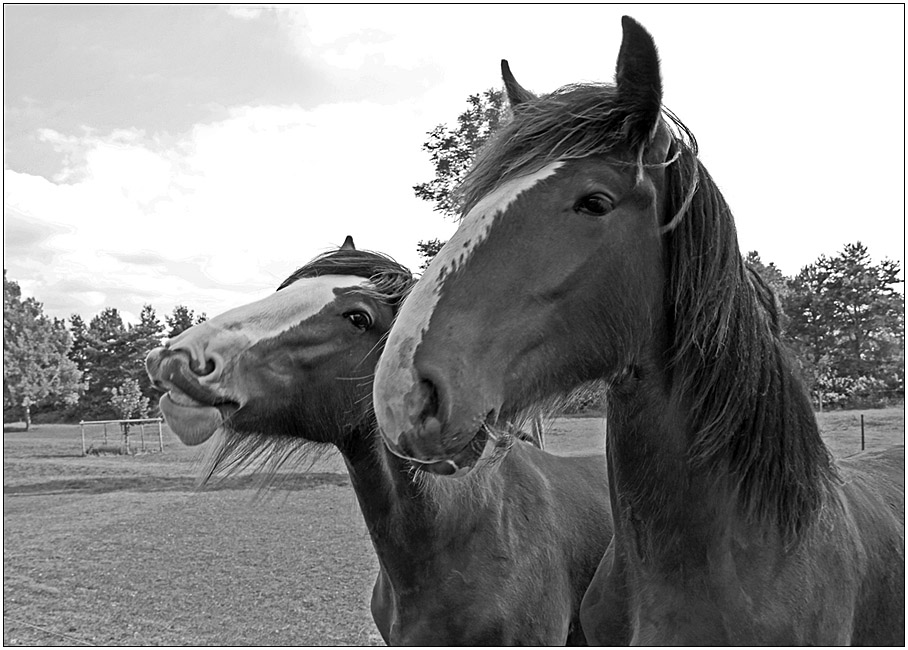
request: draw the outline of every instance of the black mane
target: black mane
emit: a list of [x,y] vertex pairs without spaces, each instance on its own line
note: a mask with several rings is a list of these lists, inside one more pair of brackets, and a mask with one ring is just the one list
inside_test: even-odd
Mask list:
[[294,272],[278,287],[278,291],[303,278],[311,278],[326,275],[351,275],[369,279],[371,285],[369,292],[377,298],[397,306],[407,294],[415,281],[410,270],[386,255],[370,251],[351,249],[338,249],[318,256]]
[[[680,158],[666,169],[669,197],[665,213],[680,216],[677,226],[665,233],[666,265],[666,302],[671,333],[671,368],[676,389],[691,399],[689,429],[695,432],[690,452],[692,463],[719,473],[727,470],[736,482],[739,502],[744,511],[760,518],[774,518],[788,541],[812,522],[821,505],[825,481],[836,473],[829,452],[822,442],[809,398],[794,370],[782,338],[778,306],[772,289],[745,265],[738,246],[733,216],[718,188],[692,149],[680,142]],[[698,182],[691,198],[689,190],[692,177]]]

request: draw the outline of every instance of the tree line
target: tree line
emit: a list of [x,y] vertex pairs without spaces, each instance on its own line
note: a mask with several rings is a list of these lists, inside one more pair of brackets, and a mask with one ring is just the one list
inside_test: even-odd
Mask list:
[[3,395],[4,421],[24,421],[27,428],[36,415],[52,421],[70,421],[148,417],[158,398],[145,372],[144,361],[147,352],[192,326],[205,320],[205,314],[196,315],[190,308],[180,304],[161,321],[151,305],[143,306],[138,324],[126,324],[117,308],[105,308],[86,323],[80,315],[74,313],[67,324],[64,319],[50,318],[44,314],[42,303],[31,297],[23,298],[18,284],[3,272],[3,322],[4,334]]
[[[822,256],[792,277],[785,276],[772,262],[764,263],[757,251],[748,252],[744,261],[758,272],[775,291],[782,314],[784,336],[817,408],[875,406],[904,400],[904,293],[899,291],[901,268],[897,262],[888,259],[874,265],[866,247],[860,242],[846,244],[836,255]],[[456,190],[477,154],[497,129],[509,119],[508,103],[503,91],[491,89],[467,98],[468,107],[452,126],[441,124],[429,132],[423,148],[429,155],[435,170],[435,178],[413,187],[415,195],[434,204],[432,209],[449,218],[459,218],[461,211]],[[566,407],[577,411],[600,402],[603,388],[577,392]],[[443,241],[432,239],[418,242],[423,271],[443,245]]]

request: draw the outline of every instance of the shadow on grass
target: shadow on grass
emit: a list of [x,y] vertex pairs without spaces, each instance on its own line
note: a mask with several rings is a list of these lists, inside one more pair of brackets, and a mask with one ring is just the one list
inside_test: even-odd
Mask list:
[[101,494],[126,491],[137,492],[201,492],[235,490],[255,490],[259,489],[290,492],[310,489],[327,485],[348,486],[350,482],[347,474],[329,473],[283,474],[271,479],[267,477],[254,475],[225,478],[200,486],[197,479],[186,477],[158,477],[154,476],[132,477],[96,477],[81,479],[61,479],[29,484],[10,486],[4,486],[3,493],[8,496],[44,496],[64,494]]

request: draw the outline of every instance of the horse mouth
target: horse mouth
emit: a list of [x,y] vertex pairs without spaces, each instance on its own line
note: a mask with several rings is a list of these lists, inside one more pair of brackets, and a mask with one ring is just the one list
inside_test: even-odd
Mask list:
[[495,430],[485,423],[472,439],[460,450],[456,452],[449,458],[441,461],[425,462],[409,459],[414,468],[427,473],[456,478],[465,476],[471,472],[478,466],[490,461],[497,456],[500,450],[507,450],[512,439],[509,431]]
[[189,366],[189,357],[158,347],[146,356],[146,370],[155,387],[165,393],[159,401],[160,408],[169,426],[185,445],[200,445],[210,438],[240,406],[238,402],[223,394],[220,390],[199,384]]
[[220,401],[216,404],[206,403],[198,400],[188,394],[175,385],[171,385],[169,391],[160,398],[159,405],[169,426],[178,437],[182,443],[191,446],[198,445],[206,441],[222,426],[232,413],[240,407],[238,403],[227,401]]

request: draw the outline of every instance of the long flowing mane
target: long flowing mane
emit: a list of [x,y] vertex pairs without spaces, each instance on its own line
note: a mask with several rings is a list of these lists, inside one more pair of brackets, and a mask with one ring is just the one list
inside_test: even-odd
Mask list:
[[688,151],[666,170],[670,197],[665,210],[674,215],[687,199],[689,179],[696,175],[699,183],[676,228],[666,233],[666,304],[672,338],[671,367],[679,391],[691,398],[689,428],[696,433],[690,450],[692,463],[719,473],[727,472],[736,480],[739,503],[746,513],[775,520],[789,541],[812,522],[820,507],[825,483],[836,474],[831,458],[821,440],[810,401],[790,362],[781,331],[777,301],[770,287],[744,264],[737,242],[733,216],[717,186],[693,152]]
[[551,162],[597,156],[613,157],[613,163],[665,169],[668,196],[661,222],[666,264],[665,306],[671,340],[669,366],[676,389],[690,399],[691,462],[714,472],[714,480],[734,480],[740,506],[747,515],[775,519],[786,539],[792,539],[812,521],[821,504],[825,482],[836,474],[828,452],[822,444],[809,400],[791,368],[781,339],[778,312],[771,289],[745,267],[738,247],[733,217],[719,190],[697,156],[697,139],[671,111],[663,107],[662,116],[674,139],[667,161],[643,163],[648,142],[635,139],[627,124],[634,120],[635,105],[623,103],[614,85],[577,84],[516,106],[512,120],[485,146],[457,192],[464,215],[479,200],[507,180],[536,171]]

